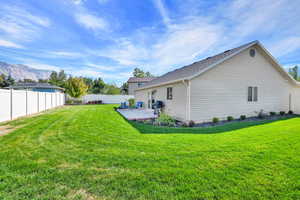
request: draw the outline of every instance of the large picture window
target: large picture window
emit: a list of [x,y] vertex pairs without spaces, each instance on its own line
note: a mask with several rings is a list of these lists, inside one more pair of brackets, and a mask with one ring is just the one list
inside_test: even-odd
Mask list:
[[172,88],[173,87],[168,87],[167,90],[167,98],[168,100],[172,100],[173,99]]

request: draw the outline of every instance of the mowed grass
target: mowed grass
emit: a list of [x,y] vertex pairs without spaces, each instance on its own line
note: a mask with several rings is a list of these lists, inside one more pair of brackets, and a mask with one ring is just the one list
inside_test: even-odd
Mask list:
[[[164,130],[160,135],[158,130],[152,127],[130,124],[115,112],[112,105],[91,105],[66,107],[50,111],[38,116],[16,120],[8,123],[19,128],[7,135],[0,137],[0,199],[44,199],[86,199],[90,200],[99,199],[184,199],[189,200],[198,199],[300,199],[300,118],[295,118],[284,120],[254,124],[241,123],[230,124],[223,127],[193,129],[190,135],[185,129],[180,133],[180,129],[173,132]],[[154,129],[155,134],[150,133]]]

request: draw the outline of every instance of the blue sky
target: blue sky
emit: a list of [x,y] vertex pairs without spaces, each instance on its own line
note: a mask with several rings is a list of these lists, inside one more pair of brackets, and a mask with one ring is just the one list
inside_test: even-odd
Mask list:
[[300,64],[300,13],[298,9],[300,5],[300,1],[276,0],[261,0],[257,1],[241,0],[234,1],[178,0],[45,0],[0,0],[0,60],[12,63],[26,64],[35,68],[55,70],[63,69],[68,73],[78,76],[101,77],[108,82],[120,84],[128,79],[134,67],[139,67],[156,75],[160,75],[178,67],[191,63],[200,59],[253,40],[260,40],[264,45],[284,67]]

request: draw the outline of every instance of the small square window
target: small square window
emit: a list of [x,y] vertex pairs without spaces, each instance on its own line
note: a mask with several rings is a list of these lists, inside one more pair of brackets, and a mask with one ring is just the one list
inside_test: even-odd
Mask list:
[[168,87],[167,90],[167,98],[168,100],[172,100],[173,98],[172,91],[172,87]]

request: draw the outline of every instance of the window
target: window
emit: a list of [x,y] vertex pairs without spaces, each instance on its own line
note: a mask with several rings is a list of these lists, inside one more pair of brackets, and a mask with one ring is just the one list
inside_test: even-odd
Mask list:
[[254,96],[253,101],[256,102],[258,101],[258,87],[254,87]]
[[173,97],[172,92],[172,87],[168,87],[167,90],[167,98],[168,100],[172,100]]
[[138,85],[138,87],[140,87],[144,85],[144,83],[139,82]]
[[249,53],[251,57],[255,57],[255,52],[256,54],[255,49],[250,49]]
[[248,102],[251,102],[252,100],[252,90],[253,88],[252,87],[248,87]]
[[258,87],[248,87],[248,102],[257,102],[258,100]]

